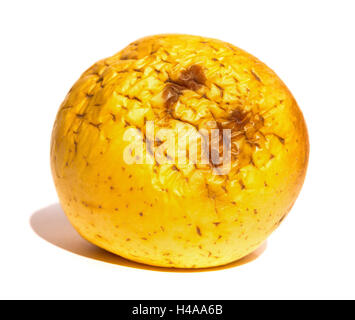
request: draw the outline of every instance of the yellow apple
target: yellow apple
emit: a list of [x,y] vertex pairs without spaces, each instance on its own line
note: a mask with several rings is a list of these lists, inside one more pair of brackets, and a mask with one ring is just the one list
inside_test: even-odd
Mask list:
[[[51,148],[51,165],[54,180],[61,204],[71,223],[84,238],[102,248],[128,259],[151,265],[181,268],[198,268],[222,265],[244,257],[258,247],[276,229],[292,207],[300,191],[306,172],[309,150],[307,130],[303,116],[292,94],[274,72],[253,56],[230,44],[217,40],[197,36],[181,35],[156,35],[135,41],[113,56],[99,61],[82,74],[67,95],[58,112],[52,135]],[[220,157],[214,162],[213,154]],[[185,146],[181,141],[189,141]]]

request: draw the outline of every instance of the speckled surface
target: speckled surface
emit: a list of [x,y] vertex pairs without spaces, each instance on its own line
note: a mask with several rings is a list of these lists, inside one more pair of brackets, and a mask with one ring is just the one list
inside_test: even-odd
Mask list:
[[[110,58],[99,61],[85,72],[72,88],[61,105],[53,130],[51,154],[52,172],[62,206],[72,224],[84,238],[107,250],[132,260],[159,266],[194,268],[222,265],[243,257],[258,247],[281,222],[296,200],[305,176],[309,149],[307,131],[302,114],[288,89],[273,71],[251,55],[225,42],[195,36],[175,35],[159,35],[138,40]],[[148,139],[145,133],[147,121],[154,121],[155,129],[167,128],[181,132],[186,137],[192,137],[201,129],[211,129],[209,123],[214,122],[216,129],[230,129],[232,139],[231,168],[228,174],[212,174],[220,169],[212,163],[200,164],[162,163],[152,157],[149,163],[128,165],[123,159],[125,147],[129,144],[124,138],[125,131],[130,128],[135,140],[141,140],[148,155],[151,147],[158,148],[165,138],[157,136],[155,142]],[[174,158],[167,152],[166,157]]]

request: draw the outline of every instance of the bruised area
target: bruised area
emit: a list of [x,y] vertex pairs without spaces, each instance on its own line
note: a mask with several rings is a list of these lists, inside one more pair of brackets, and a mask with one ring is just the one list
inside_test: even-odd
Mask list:
[[173,85],[181,91],[186,89],[196,91],[204,85],[206,81],[206,77],[205,75],[202,67],[198,65],[193,65],[180,72],[180,76],[175,80],[170,79],[170,78],[166,81],[169,85]]
[[170,77],[166,81],[167,84],[163,92],[163,97],[165,101],[165,107],[169,110],[178,100],[180,96],[184,90],[191,90],[196,91],[202,87],[206,82],[206,78],[202,67],[198,65],[193,65],[184,70],[182,70],[179,76],[176,80],[172,80]]
[[[219,158],[223,157],[223,146],[227,145],[231,153],[231,160],[236,161],[240,151],[237,141],[243,137],[250,140],[263,126],[264,119],[261,115],[250,112],[244,111],[242,107],[229,103],[229,110],[223,115],[218,118],[210,110],[210,116],[203,120],[209,119],[210,123],[214,123],[214,126],[202,127],[204,129],[218,129],[218,141],[213,141],[210,131],[204,138],[209,140],[209,162],[211,167],[217,167],[222,165],[217,164],[212,160],[212,156],[216,151]],[[166,85],[162,95],[167,114],[173,119],[191,124],[192,123],[177,117],[175,113],[174,107],[185,90],[190,90],[198,93],[201,88],[205,86],[207,79],[202,66],[198,65],[192,65],[187,68],[182,70],[176,79],[169,78],[165,81]],[[231,141],[224,141],[223,134],[224,130],[231,130]],[[220,86],[213,83],[220,91],[223,97],[224,88]],[[208,99],[204,92],[200,99]],[[249,158],[249,163],[253,163],[250,153]],[[196,129],[201,129],[198,123]],[[254,72],[251,73],[256,77]],[[258,82],[261,79],[257,78]]]

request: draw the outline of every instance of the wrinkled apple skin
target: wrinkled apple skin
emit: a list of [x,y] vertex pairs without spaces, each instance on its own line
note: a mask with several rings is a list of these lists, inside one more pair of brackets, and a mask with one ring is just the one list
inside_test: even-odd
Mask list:
[[[244,257],[262,244],[272,231],[276,229],[292,207],[300,191],[305,177],[309,151],[308,134],[303,116],[292,94],[274,72],[256,58],[231,44],[203,37],[183,35],[158,35],[140,39],[113,56],[98,62],[85,71],[69,92],[59,109],[53,130],[51,144],[51,164],[53,177],[62,207],[74,227],[84,238],[98,246],[125,258],[150,265],[181,268],[199,268],[223,265]],[[230,172],[223,175],[213,174],[212,165],[158,163],[128,164],[124,161],[124,150],[130,143],[123,138],[127,129],[136,128],[138,138],[144,134],[147,121],[154,121],[156,129],[167,128],[183,130],[189,135],[205,125],[208,120],[214,120],[220,127],[232,129],[233,149]],[[148,142],[143,138],[146,148]]]

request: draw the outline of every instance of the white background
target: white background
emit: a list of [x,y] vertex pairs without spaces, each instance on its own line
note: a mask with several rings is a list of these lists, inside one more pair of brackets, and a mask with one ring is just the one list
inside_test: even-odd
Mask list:
[[[3,1],[0,5],[0,140],[0,196],[0,298],[37,298],[202,299],[285,298],[355,298],[355,259],[354,255],[355,229],[354,191],[355,175],[354,129],[355,125],[355,1],[349,1],[152,1],[102,1]],[[181,273],[145,269],[125,262],[93,247],[76,236],[60,211],[49,168],[49,143],[52,125],[58,108],[66,93],[82,72],[96,61],[113,54],[141,36],[160,33],[185,33],[217,38],[230,42],[253,54],[270,66],[286,83],[298,101],[308,124],[311,148],[309,168],[304,188],[290,215],[268,240],[267,248],[256,260],[240,266],[207,272]],[[31,227],[31,218],[35,228],[42,238]]]

